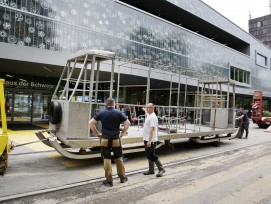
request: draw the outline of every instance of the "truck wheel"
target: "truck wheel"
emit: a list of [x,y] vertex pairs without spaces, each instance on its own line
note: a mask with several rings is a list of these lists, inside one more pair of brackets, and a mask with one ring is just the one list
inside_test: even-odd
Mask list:
[[49,109],[49,122],[52,124],[57,124],[61,122],[62,116],[62,111],[61,104],[59,102],[55,101],[51,101]]

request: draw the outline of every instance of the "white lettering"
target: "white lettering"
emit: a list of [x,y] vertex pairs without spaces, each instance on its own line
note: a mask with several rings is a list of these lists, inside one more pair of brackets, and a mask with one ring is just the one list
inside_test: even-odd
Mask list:
[[38,82],[38,83],[31,82],[30,86],[32,87],[39,88],[52,88],[55,86],[48,84],[42,84]]
[[12,86],[27,87],[38,88],[49,89],[53,89],[54,87],[54,85],[49,84],[45,84],[37,82],[33,82],[19,81],[5,81],[5,86]]
[[17,81],[5,81],[5,85],[10,86],[17,86]]
[[29,86],[29,82],[20,81],[18,85],[21,86],[25,87],[28,86]]

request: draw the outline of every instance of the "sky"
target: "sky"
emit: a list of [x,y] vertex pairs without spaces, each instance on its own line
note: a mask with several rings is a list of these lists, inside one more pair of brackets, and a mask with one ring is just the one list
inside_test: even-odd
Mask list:
[[255,18],[270,14],[269,0],[200,0],[207,4],[214,9],[227,18],[240,27],[244,30],[248,32],[249,11],[251,11],[251,19]]

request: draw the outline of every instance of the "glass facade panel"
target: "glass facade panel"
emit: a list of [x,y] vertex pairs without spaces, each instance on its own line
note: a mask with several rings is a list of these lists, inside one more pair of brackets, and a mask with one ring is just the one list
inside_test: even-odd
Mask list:
[[247,83],[247,72],[244,72],[244,83]]
[[239,81],[239,69],[235,68],[234,70],[235,74],[235,76],[234,80]]
[[244,71],[243,70],[239,70],[239,82],[243,83],[244,81]]
[[230,69],[230,77],[231,79],[235,79],[235,77],[234,68],[232,66]]
[[32,96],[33,95],[22,92],[20,92],[15,94],[14,103],[14,108],[13,112],[14,116],[14,121],[17,122],[30,122],[31,120],[31,112],[32,100]]
[[[197,36],[188,35],[187,31],[181,29],[177,27],[159,20],[143,13],[134,11],[129,8],[109,0],[102,1],[94,0],[86,0],[81,3],[74,1],[54,1],[39,0],[35,1],[17,1],[12,4],[8,1],[0,7],[0,13],[3,17],[3,23],[0,27],[0,41],[8,43],[45,49],[59,51],[75,52],[81,49],[96,49],[107,50],[117,52],[120,57],[148,59],[164,64],[168,64],[177,65],[185,67],[189,67],[203,71],[208,71],[220,76],[228,76],[228,69],[222,62],[217,65],[208,63],[204,61],[202,55],[209,45],[207,41],[200,42]],[[191,49],[196,45],[197,49]]]
[[32,115],[33,119],[32,118],[33,122],[38,122],[47,121],[48,119],[48,114],[49,116],[48,109],[51,99],[51,95],[50,95],[47,93],[34,93],[33,96],[33,111]]
[[[195,69],[204,72],[227,78],[229,77],[229,64],[233,63],[245,68],[250,71],[251,75],[248,82],[252,88],[270,92],[270,83],[269,74],[262,73],[259,81],[259,74],[257,65],[255,65],[255,56],[248,56],[227,47],[188,30],[126,6],[115,1],[109,0],[35,0],[31,1],[27,0],[22,0],[6,1],[0,1],[0,42],[49,50],[56,51],[73,53],[81,49],[95,49],[106,50],[116,52],[120,59],[127,58],[136,58],[153,60],[163,64],[176,65],[183,67]],[[196,0],[187,1],[185,0],[168,0],[171,2],[239,38],[246,41],[250,46],[248,53],[253,53],[257,50],[269,59],[270,50],[266,48],[242,30],[200,1]],[[235,74],[235,78],[240,76]]]

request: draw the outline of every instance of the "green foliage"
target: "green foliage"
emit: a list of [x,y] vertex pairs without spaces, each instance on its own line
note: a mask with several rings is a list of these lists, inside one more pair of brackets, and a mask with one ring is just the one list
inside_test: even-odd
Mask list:
[[265,111],[263,111],[263,115],[261,116],[266,117],[271,117],[271,112]]

